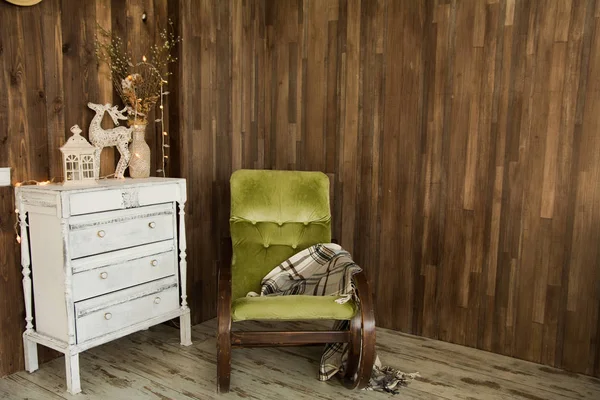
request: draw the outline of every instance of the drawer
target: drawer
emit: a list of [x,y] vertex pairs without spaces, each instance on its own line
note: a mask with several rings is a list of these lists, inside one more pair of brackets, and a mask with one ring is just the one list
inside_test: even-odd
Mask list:
[[179,291],[175,279],[164,279],[157,283],[152,283],[76,303],[75,307],[76,319],[77,343],[82,343],[91,339],[97,338],[176,310],[179,308]]
[[[180,186],[182,182],[173,180],[171,182],[144,186],[123,187],[119,180],[107,180],[101,181],[104,187],[99,190],[92,190],[70,193],[68,200],[68,207],[70,211],[70,215],[78,215],[140,207],[156,204],[178,201],[181,201],[182,194]],[[118,185],[121,187],[109,187],[112,185]]]
[[[165,242],[143,246],[133,249],[119,251],[109,255],[105,254],[83,258],[73,262],[73,272],[72,284],[73,300],[76,302],[155,280],[176,274],[176,256],[173,240]],[[81,264],[77,261],[86,261]]]
[[166,240],[174,238],[176,223],[175,219],[174,202],[160,205],[150,206],[128,210],[124,210],[73,217],[69,220],[69,236],[71,255],[73,259]]

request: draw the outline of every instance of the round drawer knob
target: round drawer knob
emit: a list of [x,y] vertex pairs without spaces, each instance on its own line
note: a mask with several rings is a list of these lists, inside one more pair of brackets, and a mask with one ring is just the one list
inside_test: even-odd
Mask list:
[[105,231],[103,230],[101,230],[97,232],[97,236],[101,238],[105,237]]
[[107,272],[104,272],[100,273],[100,278],[103,279],[107,279],[108,275],[108,273]]
[[155,259],[151,261],[151,265],[154,267],[158,265],[158,261]]
[[155,304],[159,304],[161,302],[161,298],[160,297],[156,297],[154,300],[154,301]]
[[152,229],[154,229],[156,227],[156,223],[155,222],[151,222],[147,225]]
[[112,314],[110,313],[106,313],[105,312],[104,317],[106,320],[110,320],[112,318]]

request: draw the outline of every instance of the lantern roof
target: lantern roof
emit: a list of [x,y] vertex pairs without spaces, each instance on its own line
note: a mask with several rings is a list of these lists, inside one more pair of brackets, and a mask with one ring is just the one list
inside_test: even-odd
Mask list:
[[60,149],[63,152],[89,152],[95,149],[84,137],[80,135],[82,131],[78,125],[75,125],[70,128],[70,130],[73,134],[67,141]]

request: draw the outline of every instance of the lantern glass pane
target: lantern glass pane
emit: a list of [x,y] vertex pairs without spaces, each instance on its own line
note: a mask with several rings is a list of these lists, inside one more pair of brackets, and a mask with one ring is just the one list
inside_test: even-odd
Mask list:
[[93,156],[91,155],[82,155],[82,168],[83,178],[86,179],[93,179],[94,177],[94,171]]
[[73,180],[77,180],[81,179],[80,175],[79,166],[79,156],[71,154],[66,156],[65,162],[66,170],[65,172],[66,180],[70,181]]

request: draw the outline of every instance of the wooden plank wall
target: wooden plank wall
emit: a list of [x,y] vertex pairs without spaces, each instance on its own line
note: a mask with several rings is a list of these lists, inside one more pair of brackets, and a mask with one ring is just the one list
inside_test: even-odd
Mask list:
[[182,90],[179,101],[178,173],[189,179],[190,296],[195,322],[215,317],[215,281],[219,238],[228,234],[228,177],[238,168],[320,170],[329,174],[334,184],[334,234],[368,272],[376,290],[378,325],[600,376],[600,251],[600,137],[598,133],[600,57],[600,0],[290,0],[202,1],[195,6],[183,1],[175,9],[184,40],[179,74]]
[[428,54],[424,59],[426,108],[423,114],[421,166],[421,202],[414,211],[418,229],[413,232],[418,258],[415,262],[413,332],[588,374],[600,375],[599,291],[600,287],[600,183],[600,137],[598,133],[598,76],[600,65],[600,26],[598,22],[600,1],[547,1],[507,0],[503,1],[449,1],[433,4],[423,37]]
[[[143,49],[135,43],[147,45],[156,41],[156,25],[165,26],[167,22],[167,2],[159,0],[85,0],[46,0],[33,7],[18,7],[0,0],[0,100],[0,167],[12,167],[12,183],[33,179],[40,181],[62,176],[62,169],[59,148],[70,134],[68,127],[79,123],[85,133],[94,114],[87,107],[87,102],[110,102],[114,101],[112,85],[106,76],[106,66],[98,66],[94,54],[94,37],[97,24],[120,33],[136,56]],[[21,333],[24,329],[24,312],[20,266],[20,250],[16,242],[13,226],[15,222],[13,188],[1,187],[0,192],[0,376],[23,369]],[[113,150],[103,151],[101,175],[114,172],[115,159]],[[159,131],[146,135],[155,156],[155,167],[160,163]],[[41,359],[53,358],[56,353],[42,349]],[[148,15],[148,23],[144,24],[140,16],[144,10]]]
[[[189,298],[195,323],[215,316],[216,269],[221,237],[228,236],[228,177],[238,168],[321,170],[329,174],[333,183],[334,234],[370,275],[377,292],[378,325],[600,376],[600,229],[600,139],[597,133],[600,108],[600,0],[294,0],[108,1],[45,0],[37,6],[22,9],[0,1],[0,135],[0,165],[13,167],[13,180],[44,179],[61,174],[59,147],[74,122],[86,128],[93,114],[84,106],[88,100],[113,101],[112,89],[93,59],[93,35],[96,22],[120,32],[130,43],[152,43],[157,26],[142,23],[140,10],[148,13],[149,21],[174,19],[183,37],[179,62],[171,79],[171,176],[188,177]],[[23,323],[18,249],[14,241],[12,188],[0,188],[0,375],[22,368],[20,335]],[[105,172],[113,171],[114,153],[103,154]],[[158,164],[158,135],[148,135]]]

